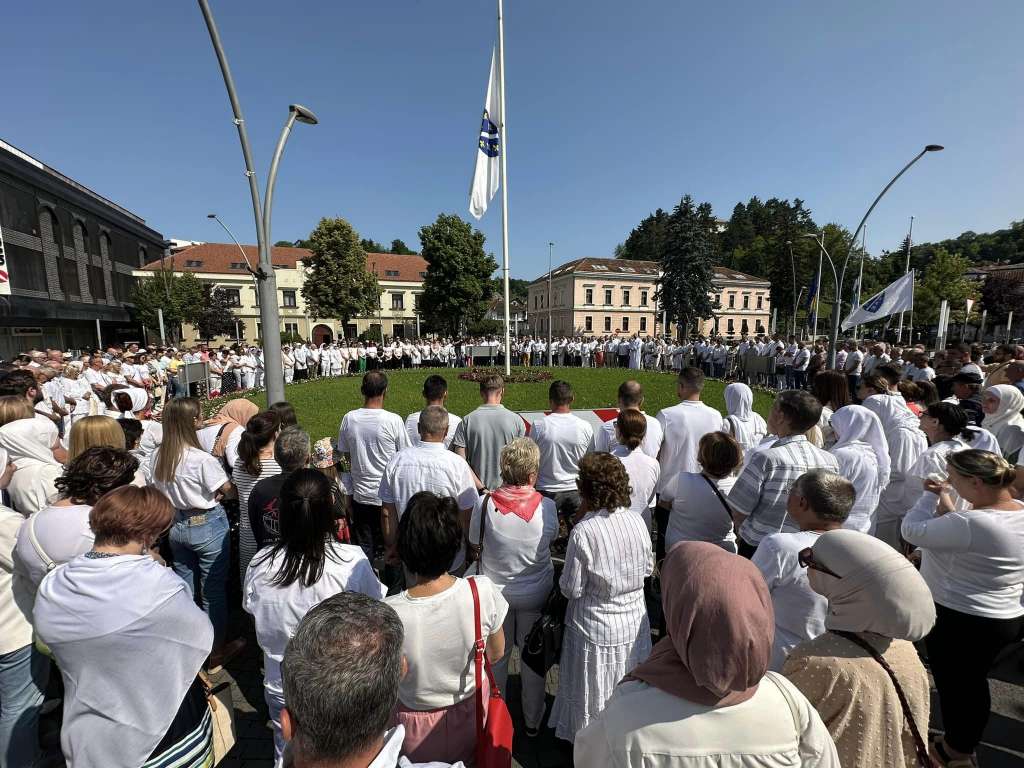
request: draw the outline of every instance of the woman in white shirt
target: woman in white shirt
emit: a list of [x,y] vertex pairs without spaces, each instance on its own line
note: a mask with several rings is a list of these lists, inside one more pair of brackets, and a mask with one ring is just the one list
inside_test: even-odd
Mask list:
[[[404,567],[414,577],[406,590],[385,600],[401,618],[405,631],[403,650],[409,670],[400,685],[396,721],[406,730],[402,753],[413,763],[436,761],[473,763],[477,738],[474,655],[475,640],[474,603],[469,581],[448,574],[447,569],[462,546],[464,538],[457,504],[453,498],[441,498],[427,491],[414,494],[399,522],[396,545]],[[487,657],[493,665],[506,654],[502,626],[509,606],[498,589],[487,576],[473,576],[479,596],[481,625]]]
[[1016,462],[1024,443],[1024,417],[1021,413],[1024,408],[1024,394],[1015,385],[995,385],[985,390],[982,402],[982,408],[985,414],[981,426],[991,432],[998,441],[1004,457],[1011,463]]
[[760,444],[768,432],[767,425],[763,417],[753,410],[753,392],[746,384],[735,382],[726,386],[724,393],[727,415],[724,421],[723,430],[734,437],[745,451]]
[[666,551],[680,541],[707,541],[734,553],[737,549],[732,513],[725,500],[736,479],[733,473],[742,463],[743,453],[739,443],[725,432],[711,432],[701,438],[698,448],[698,461],[702,469],[700,473],[681,472],[675,481],[667,484],[659,499],[659,505],[670,506],[671,510],[666,531]]
[[274,457],[274,444],[280,429],[280,416],[273,409],[258,414],[249,419],[241,436],[238,447],[238,457],[233,467],[231,478],[236,490],[239,507],[239,557],[240,582],[244,583],[246,571],[258,548],[249,517],[249,497],[256,484],[261,480],[281,473],[281,469]]
[[579,487],[584,517],[571,532],[559,587],[569,600],[562,648],[558,690],[549,721],[558,738],[569,741],[599,713],[623,676],[645,659],[650,651],[650,627],[644,597],[644,579],[653,572],[654,558],[650,534],[641,517],[629,512],[629,482],[623,465],[608,453],[587,453],[580,463]]
[[887,443],[880,420],[871,410],[859,405],[847,405],[834,413],[830,422],[838,442],[829,450],[838,460],[841,475],[851,482],[856,490],[856,500],[843,527],[873,534],[875,513],[882,491],[889,483],[890,463]]
[[[903,504],[909,510],[915,506],[925,491],[925,481],[929,479],[945,481],[948,475],[947,465],[949,453],[970,448],[981,448],[983,430],[968,428],[969,418],[966,411],[958,405],[942,402],[929,406],[920,418],[920,427],[929,442],[929,448],[921,454],[915,463],[907,472]],[[949,488],[948,492],[956,508],[961,511],[970,508],[969,504]]]
[[77,419],[98,411],[99,405],[99,400],[88,381],[82,376],[80,367],[74,364],[68,364],[64,369],[62,376],[58,381],[63,392],[65,401],[70,411],[65,424],[65,431]]
[[[546,599],[552,588],[554,576],[550,547],[560,528],[555,503],[535,490],[540,458],[538,446],[530,438],[520,437],[507,444],[500,452],[500,468],[503,484],[496,490],[484,496],[474,510],[468,529],[469,544],[480,547],[479,558],[473,568],[475,573],[487,576],[500,590],[508,605],[508,612],[504,622],[505,654],[494,666],[496,684],[504,692],[513,644],[524,648],[526,636],[539,617]],[[536,735],[541,725],[545,704],[545,680],[526,665],[520,665],[523,716],[528,735]],[[483,530],[483,546],[479,537]]]
[[638,410],[627,409],[620,411],[615,422],[615,432],[616,444],[612,452],[620,461],[626,469],[630,484],[631,511],[641,515],[650,530],[652,515],[651,510],[656,501],[656,492],[660,476],[661,467],[657,459],[645,454],[642,448],[648,425],[646,416]]
[[41,430],[39,421],[33,417],[31,405],[23,398],[8,396],[13,402],[10,407],[4,407],[5,416],[15,418],[0,425],[0,451],[15,468],[7,488],[14,509],[27,517],[48,505],[57,495],[55,482],[63,473],[63,465],[55,459],[52,446],[48,445],[52,432]]
[[821,431],[823,443],[823,447],[827,449],[834,445],[836,438],[830,422],[833,413],[851,402],[849,384],[845,375],[838,371],[822,371],[814,376],[812,386],[813,393],[822,405],[822,413],[818,425]]
[[235,492],[220,461],[203,450],[195,431],[202,422],[201,406],[198,398],[174,398],[163,411],[162,421],[164,432],[162,444],[141,466],[148,483],[164,493],[176,510],[169,536],[175,571],[184,581],[193,595],[197,584],[201,585],[202,606],[214,628],[214,643],[209,666],[212,671],[221,666],[224,660],[239,651],[244,644],[241,639],[225,645],[228,613],[226,587],[230,556],[229,523],[220,499]]
[[139,458],[143,460],[151,454],[161,443],[163,434],[162,425],[151,417],[153,399],[146,390],[136,387],[129,388],[111,393],[111,400],[122,418],[130,418],[139,420],[143,427],[143,434],[137,450]]
[[943,762],[970,759],[984,731],[991,708],[987,673],[1002,648],[1021,639],[1024,627],[1024,503],[1013,498],[1012,485],[1018,471],[1003,458],[988,452],[970,449],[947,454],[948,485],[972,507],[964,511],[956,510],[944,484],[926,479],[924,495],[903,520],[902,533],[906,541],[922,549],[921,573],[934,596],[937,617],[935,626],[925,641],[938,695],[946,734],[933,747]]
[[251,563],[244,580],[243,608],[254,617],[258,641],[264,654],[264,690],[274,731],[275,757],[280,762],[284,743],[281,732],[280,713],[285,704],[281,676],[281,664],[288,641],[307,612],[328,597],[343,591],[359,592],[381,600],[386,592],[360,548],[335,542],[333,535],[336,527],[331,482],[316,469],[300,469],[286,480],[280,492],[280,537],[275,544],[261,549]]
[[808,768],[840,768],[833,742],[820,717],[800,692],[782,676],[768,671],[773,628],[771,600],[758,570],[748,561],[705,542],[684,542],[668,552],[661,571],[668,636],[657,644],[648,658],[621,681],[604,708],[576,738],[574,754],[576,766],[616,766],[620,768],[709,768],[714,765],[735,768],[780,768],[787,765]]

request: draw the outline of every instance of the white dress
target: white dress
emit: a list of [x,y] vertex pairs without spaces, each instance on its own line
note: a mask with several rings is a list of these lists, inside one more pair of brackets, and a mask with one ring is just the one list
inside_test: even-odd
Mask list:
[[650,630],[643,590],[644,579],[653,571],[654,559],[650,536],[641,517],[623,508],[614,511],[600,510],[589,513],[572,531],[559,584],[562,592],[569,599],[560,665],[558,692],[548,721],[559,739],[573,741],[578,731],[599,714],[618,683],[633,668],[647,658],[651,649]]

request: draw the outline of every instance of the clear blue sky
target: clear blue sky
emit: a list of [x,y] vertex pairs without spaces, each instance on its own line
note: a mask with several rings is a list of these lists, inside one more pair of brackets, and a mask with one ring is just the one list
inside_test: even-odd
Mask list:
[[[548,240],[556,242],[555,261],[609,254],[641,218],[656,207],[670,208],[687,191],[726,219],[735,203],[753,196],[803,197],[818,222],[837,221],[852,229],[878,190],[924,143],[944,143],[947,151],[924,158],[888,195],[868,224],[868,250],[897,246],[913,213],[916,241],[1000,228],[1022,217],[1024,126],[1024,59],[1019,54],[1024,5],[1020,0],[857,0],[699,3],[693,0],[506,0],[506,42],[512,275],[531,279],[546,270]],[[466,201],[496,24],[492,0],[212,0],[239,90],[262,181],[289,102],[300,102],[317,112],[321,125],[296,127],[282,165],[275,200],[272,240],[304,238],[322,216],[344,215],[364,235],[388,244],[395,236],[418,248],[417,229],[443,211],[468,217]],[[53,0],[10,4],[4,12],[4,108],[0,136],[140,215],[167,237],[221,241],[224,235],[204,214],[216,210],[244,242],[255,242],[249,197],[229,105],[197,4],[188,0],[166,2]],[[500,210],[497,197],[481,226],[500,261]]]

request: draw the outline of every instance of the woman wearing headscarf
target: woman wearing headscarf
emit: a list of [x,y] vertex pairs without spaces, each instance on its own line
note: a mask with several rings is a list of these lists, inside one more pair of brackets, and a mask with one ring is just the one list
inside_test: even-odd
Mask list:
[[212,745],[211,713],[197,675],[212,646],[213,631],[209,621],[193,601],[183,580],[151,558],[149,548],[171,523],[175,513],[166,496],[154,488],[127,486],[108,492],[90,511],[90,525],[96,537],[92,548],[42,579],[34,609],[34,626],[39,639],[46,643],[59,665],[65,688],[61,744],[67,765],[136,768],[140,766],[207,766]]
[[927,479],[924,494],[903,520],[903,538],[922,549],[921,574],[933,595],[937,621],[926,641],[930,666],[935,680],[945,731],[943,738],[933,742],[933,755],[945,766],[975,766],[972,755],[983,734],[990,713],[988,671],[1001,650],[1021,638],[1024,631],[1024,503],[1013,498],[1012,486],[1018,471],[997,454],[969,449],[951,452],[947,458],[948,484],[970,507],[956,510],[945,485]]
[[203,449],[220,460],[229,474],[238,458],[238,446],[245,427],[251,418],[260,412],[255,403],[243,398],[238,398],[227,403],[212,417],[206,420],[198,432],[198,436]]
[[20,418],[0,426],[0,449],[6,452],[8,461],[14,463],[15,469],[7,488],[12,504],[16,511],[27,517],[45,507],[57,494],[55,482],[63,472],[63,466],[55,459],[52,447],[46,444],[50,433],[40,430],[35,418]]
[[111,401],[119,413],[121,418],[138,420],[143,425],[143,433],[135,453],[141,462],[160,446],[163,436],[162,424],[151,417],[153,399],[146,390],[138,387],[131,387],[111,393]]
[[1021,413],[1024,408],[1024,393],[1014,385],[1002,384],[987,388],[984,393],[982,406],[985,416],[982,422],[982,427],[988,430],[996,437],[1003,455],[1011,463],[1016,461],[1021,449],[1024,445],[1024,417]]
[[800,563],[808,568],[809,586],[828,600],[824,634],[793,649],[782,671],[813,705],[833,736],[843,768],[928,765],[926,739],[929,725],[929,680],[913,643],[926,635],[935,623],[935,611],[927,585],[911,562],[874,537],[850,529],[823,533],[812,547],[800,553]]
[[839,463],[839,473],[853,484],[856,491],[856,500],[843,527],[873,534],[875,512],[882,492],[889,482],[890,462],[888,447],[880,420],[870,409],[857,405],[847,405],[835,412],[830,421],[838,441],[830,450]]
[[[968,448],[978,448],[982,442],[981,435],[985,430],[968,429],[968,416],[965,410],[958,405],[942,402],[929,406],[921,416],[920,427],[929,442],[929,447],[908,471],[905,485],[904,506],[908,510],[915,506],[925,491],[925,482],[929,479],[945,479],[948,475],[947,464],[950,453]],[[956,508],[963,510],[970,506],[953,491],[949,492]]]
[[706,542],[681,542],[668,552],[661,571],[668,635],[655,646],[648,659],[623,679],[603,709],[576,737],[574,757],[575,766],[619,766],[623,768],[710,768],[714,766],[772,768],[787,766],[839,767],[834,745],[818,714],[799,691],[782,676],[768,671],[774,625],[771,599],[758,570],[748,561]]
[[733,436],[745,451],[760,444],[768,432],[767,425],[763,417],[753,411],[753,393],[750,387],[743,383],[735,382],[726,386],[724,393],[727,415],[724,421],[723,431]]
[[70,363],[64,367],[62,375],[57,381],[63,393],[65,402],[69,407],[69,413],[65,427],[65,431],[76,419],[98,412],[99,400],[88,381],[82,375],[82,368],[74,363]]
[[649,531],[641,517],[631,512],[628,474],[619,459],[607,453],[587,453],[580,462],[578,485],[584,517],[571,532],[559,586],[568,601],[557,695],[548,721],[558,738],[570,741],[601,711],[621,677],[646,658],[650,650],[650,630],[644,595],[644,579],[653,572],[654,556]]
[[920,429],[919,418],[912,413],[901,395],[890,392],[887,381],[879,375],[863,377],[861,384],[862,405],[871,411],[879,418],[887,444],[890,462],[889,481],[882,489],[877,509],[874,514],[874,535],[896,549],[901,549],[900,524],[906,511],[903,501],[908,471],[927,448],[927,439]]

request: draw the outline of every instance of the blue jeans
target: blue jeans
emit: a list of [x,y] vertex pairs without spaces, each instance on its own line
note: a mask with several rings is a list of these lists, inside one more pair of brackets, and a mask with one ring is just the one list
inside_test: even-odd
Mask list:
[[0,655],[0,768],[17,768],[34,765],[39,757],[38,736],[38,720],[49,673],[49,660],[30,644],[18,650]]
[[218,649],[223,645],[226,632],[228,615],[226,589],[230,557],[229,523],[224,508],[218,505],[208,512],[206,522],[191,526],[187,525],[182,513],[178,512],[174,523],[169,534],[169,541],[174,559],[174,570],[185,582],[193,595],[198,585],[201,592],[201,605],[210,620],[214,630],[213,648]]

